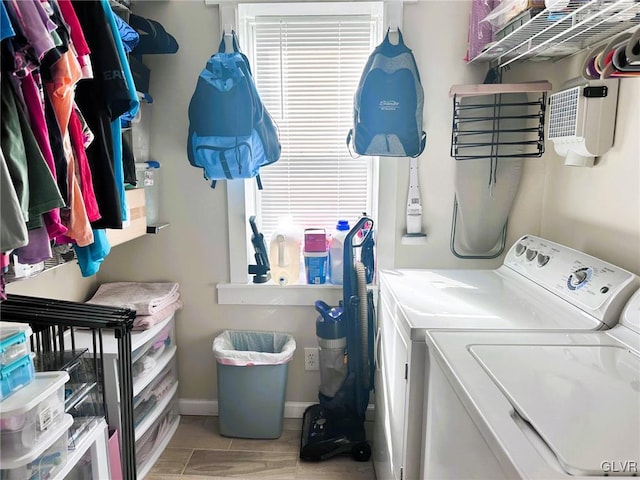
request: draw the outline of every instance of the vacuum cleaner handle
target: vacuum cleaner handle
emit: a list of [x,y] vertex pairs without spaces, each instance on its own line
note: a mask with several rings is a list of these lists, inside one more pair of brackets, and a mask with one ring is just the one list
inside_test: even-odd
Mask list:
[[[343,262],[343,300],[345,309],[351,309],[350,304],[353,296],[357,294],[356,277],[354,267],[354,258],[353,249],[361,247],[369,238],[372,235],[374,222],[368,216],[362,216],[352,229],[347,234],[344,241]],[[362,228],[369,223],[369,227],[366,234],[360,243],[354,244],[353,239]]]

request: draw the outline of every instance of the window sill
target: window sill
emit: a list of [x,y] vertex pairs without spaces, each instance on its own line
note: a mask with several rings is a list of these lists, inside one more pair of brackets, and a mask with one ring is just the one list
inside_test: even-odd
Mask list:
[[[322,300],[330,305],[337,305],[339,301],[343,299],[343,286],[330,284],[320,285],[295,285],[283,286],[272,284],[241,284],[221,283],[216,285],[218,296],[218,304],[233,305],[257,305],[306,306],[313,306],[316,300]],[[377,287],[368,285],[368,289],[374,289],[374,295]]]

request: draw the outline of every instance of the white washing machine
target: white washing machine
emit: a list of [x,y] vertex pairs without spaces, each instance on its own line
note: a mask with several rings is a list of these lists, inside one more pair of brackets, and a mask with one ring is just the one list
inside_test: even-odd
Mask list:
[[423,452],[423,409],[428,360],[425,338],[427,330],[450,329],[474,330],[585,331],[606,329],[616,324],[625,303],[638,285],[638,278],[629,272],[586,254],[535,236],[524,236],[513,245],[499,268],[491,270],[435,270],[407,269],[382,271],[379,276],[380,284],[375,351],[376,377],[373,461],[378,480],[418,480]]
[[640,290],[631,299],[618,325],[607,331],[577,333],[541,332],[428,332],[427,339],[431,358],[426,420],[426,440],[422,476],[435,479],[537,479],[602,478],[615,475],[631,477],[640,475]]

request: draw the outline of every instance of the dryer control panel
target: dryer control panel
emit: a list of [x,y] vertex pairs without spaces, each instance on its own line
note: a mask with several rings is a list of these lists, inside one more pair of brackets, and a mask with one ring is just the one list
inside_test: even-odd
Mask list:
[[527,235],[519,239],[507,253],[503,265],[564,299],[610,325],[617,323],[623,306],[638,285],[638,279],[634,274],[607,262],[563,245],[531,235]]

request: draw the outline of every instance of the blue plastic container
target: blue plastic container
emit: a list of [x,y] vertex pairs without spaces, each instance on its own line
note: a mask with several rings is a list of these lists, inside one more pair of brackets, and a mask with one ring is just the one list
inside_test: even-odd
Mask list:
[[30,354],[28,354],[6,366],[3,366],[0,371],[0,402],[16,391],[33,381],[35,376],[35,372],[33,360]]
[[29,354],[30,350],[27,340],[28,336],[30,336],[30,330],[28,327],[24,328],[14,327],[16,328],[0,328],[0,368],[7,366],[25,355]]

